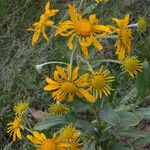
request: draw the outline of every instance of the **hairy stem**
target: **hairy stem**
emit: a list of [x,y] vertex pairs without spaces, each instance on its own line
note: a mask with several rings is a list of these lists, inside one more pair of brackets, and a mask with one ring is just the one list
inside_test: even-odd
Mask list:
[[98,60],[98,62],[110,62],[115,63],[122,64],[122,62],[117,60],[107,59],[103,59],[105,60]]

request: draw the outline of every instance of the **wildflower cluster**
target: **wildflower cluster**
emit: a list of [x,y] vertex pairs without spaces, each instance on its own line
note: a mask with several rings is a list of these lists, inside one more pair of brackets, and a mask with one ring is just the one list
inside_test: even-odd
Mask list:
[[[106,25],[102,24],[96,14],[91,14],[88,16],[83,15],[81,11],[74,5],[68,4],[68,19],[61,21],[60,20],[56,26],[50,18],[60,11],[56,9],[50,9],[50,2],[48,2],[45,7],[45,12],[40,16],[40,20],[34,23],[34,28],[29,28],[28,31],[33,31],[34,33],[32,39],[32,45],[36,44],[41,33],[46,40],[49,41],[49,36],[45,33],[45,28],[50,26],[54,28],[53,33],[55,38],[58,36],[68,38],[67,45],[69,50],[71,50],[70,63],[66,62],[57,62],[55,63],[66,65],[63,67],[57,64],[53,73],[53,77],[45,77],[46,85],[42,88],[46,91],[50,92],[50,97],[55,101],[49,106],[47,115],[53,118],[59,118],[68,116],[71,112],[71,106],[73,102],[79,100],[86,103],[94,109],[96,116],[100,114],[95,107],[96,103],[99,102],[103,107],[102,100],[116,90],[111,86],[117,79],[113,73],[113,71],[110,71],[109,65],[102,65],[103,62],[112,63],[116,63],[122,67],[124,71],[134,78],[141,72],[143,63],[139,60],[137,56],[132,56],[132,27],[137,27],[143,33],[146,29],[146,23],[143,18],[138,21],[137,25],[133,24],[129,24],[130,20],[130,16],[128,13],[123,19],[113,18],[111,19],[117,24],[116,26],[108,24]],[[80,131],[76,129],[74,123],[71,123],[63,127],[52,135],[50,133],[50,137],[46,137],[46,134],[37,131],[27,130],[31,133],[26,136],[29,141],[34,144],[35,148],[38,150],[81,150],[83,144],[80,138]],[[21,130],[29,129],[23,125],[23,117],[28,106],[28,102],[21,102],[14,106],[14,109],[16,116],[13,122],[8,123],[8,133],[13,136],[13,141],[15,141],[17,136],[21,140]],[[115,50],[116,60],[110,58],[104,59],[100,59],[96,68],[91,62],[93,58],[90,57],[90,52],[93,47],[97,50],[96,53],[102,54],[106,49],[104,43],[107,38],[111,39],[115,42],[114,46]],[[74,66],[74,57],[86,64],[88,68],[84,69],[79,65]],[[99,118],[96,117],[98,122],[94,129],[94,133],[101,128]],[[48,62],[37,66],[38,70],[44,66],[55,62]],[[107,2],[110,0],[95,0],[95,2]],[[95,119],[92,123],[95,125]],[[99,129],[95,129],[98,125]]]
[[23,121],[24,114],[26,110],[28,107],[28,102],[21,102],[17,103],[14,107],[15,117],[13,121],[7,124],[8,128],[7,129],[7,133],[11,134],[9,135],[13,137],[13,141],[16,141],[16,137],[17,138],[21,139],[22,137],[21,130],[24,130]]

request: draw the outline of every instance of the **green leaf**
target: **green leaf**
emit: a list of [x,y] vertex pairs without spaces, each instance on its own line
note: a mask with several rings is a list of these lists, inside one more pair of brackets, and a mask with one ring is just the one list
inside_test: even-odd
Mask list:
[[6,145],[3,149],[4,150],[11,150],[12,148],[12,146],[13,142],[10,142],[10,143]]
[[121,136],[132,138],[134,138],[133,145],[136,146],[141,146],[145,144],[149,144],[150,142],[150,133],[147,131],[139,131],[131,129],[123,132],[118,132],[118,135]]
[[83,12],[84,15],[89,14],[96,8],[97,4],[91,4],[91,5],[85,8]]
[[73,110],[76,112],[85,112],[89,110],[91,110],[91,105],[90,107],[89,103],[85,103],[78,101],[74,102],[73,102],[71,106],[72,107],[72,111]]
[[45,118],[44,121],[41,122],[36,124],[34,128],[34,130],[42,130],[50,128],[55,126],[64,124],[68,123],[67,119],[66,118],[61,116],[62,117],[57,117],[49,116]]
[[132,129],[131,129],[124,131],[116,133],[118,134],[116,135],[128,137],[131,137],[135,139],[143,138],[141,139],[145,138],[150,135],[148,132],[144,131],[140,131]]
[[120,143],[115,143],[114,145],[113,143],[109,149],[110,150],[132,150],[126,147]]
[[141,119],[140,118],[137,114],[131,112],[121,111],[123,112],[119,112],[120,120],[120,125],[126,127],[134,126],[138,124],[139,123]]
[[96,150],[95,145],[96,141],[91,141],[88,143],[84,144],[84,147],[83,145],[82,150]]
[[138,77],[136,83],[137,88],[139,97],[143,99],[146,95],[147,94],[147,90],[149,85],[150,77],[150,67],[148,62],[145,58],[143,66],[143,70],[141,71],[143,71]]
[[88,145],[88,149],[86,150],[96,150],[95,146],[96,142],[94,141],[90,142]]
[[150,132],[148,135],[139,140],[138,138],[137,140],[133,142],[134,146],[142,146],[148,144],[150,144]]
[[90,123],[86,121],[81,120],[77,120],[76,123],[75,123],[77,127],[82,129],[86,134],[94,134],[95,132],[93,124]]
[[101,119],[112,125],[115,125],[119,123],[119,116],[115,111],[109,104],[105,104],[102,109],[100,113],[99,112],[99,116],[101,117]]
[[150,107],[148,108],[138,108],[135,112],[142,118],[140,119],[145,119],[150,120]]
[[104,134],[103,132],[99,139],[99,141],[105,141],[112,138],[111,134],[109,132],[105,131]]

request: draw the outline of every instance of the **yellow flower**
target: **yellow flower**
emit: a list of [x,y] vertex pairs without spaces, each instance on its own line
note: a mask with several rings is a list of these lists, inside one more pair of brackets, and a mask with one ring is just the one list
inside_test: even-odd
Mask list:
[[60,138],[67,142],[71,141],[75,141],[79,138],[80,134],[81,133],[77,130],[76,130],[74,125],[73,124],[69,124],[69,125],[65,127],[61,130],[60,131]]
[[90,86],[89,90],[92,91],[93,91],[93,96],[97,99],[100,94],[100,98],[102,98],[102,93],[103,93],[107,96],[112,93],[109,92],[114,89],[110,88],[109,83],[114,81],[114,76],[109,76],[110,72],[108,70],[104,70],[104,69],[103,65],[99,70],[100,71],[93,72],[91,77],[90,80]]
[[48,2],[45,7],[45,11],[40,17],[40,18],[39,22],[35,22],[34,24],[34,28],[30,28],[26,30],[31,31],[35,32],[34,33],[33,37],[32,38],[32,45],[34,45],[37,41],[41,33],[42,33],[43,37],[48,41],[49,39],[46,33],[45,32],[45,27],[53,25],[54,23],[53,21],[49,20],[49,18],[55,15],[59,10],[51,9],[53,10],[49,9],[50,7],[50,2]]
[[111,27],[115,30],[113,31],[116,31],[119,37],[118,38],[118,39],[115,44],[116,49],[116,53],[118,56],[118,60],[123,60],[125,58],[126,52],[126,50],[129,55],[131,52],[131,29],[128,29],[127,26],[129,22],[129,15],[127,15],[123,18],[125,19],[121,19],[113,18],[113,20],[118,24],[118,28],[114,27]]
[[21,129],[24,130],[24,128],[22,124],[22,116],[17,116],[14,120],[14,121],[7,124],[8,128],[7,129],[7,133],[9,133],[11,137],[12,135],[13,137],[13,141],[16,141],[16,137],[19,137],[17,138],[22,139],[21,132],[20,131]]
[[70,111],[69,107],[67,105],[63,104],[53,104],[51,105],[50,105],[49,109],[49,113],[53,116],[60,116],[67,115]]
[[27,103],[29,102],[18,102],[14,107],[14,109],[15,113],[20,115],[24,113],[24,112],[27,108],[29,104]]
[[60,139],[61,139],[65,142],[69,143],[70,145],[70,150],[80,150],[82,145],[82,143],[80,143],[80,139],[79,138],[80,134],[79,129],[78,131],[72,123],[63,128],[59,131],[59,135]]
[[109,1],[110,0],[94,0],[98,3],[101,2],[105,3]]
[[123,64],[125,71],[129,73],[130,77],[131,75],[133,79],[134,77],[135,76],[139,73],[137,72],[142,72],[141,68],[142,69],[143,62],[142,64],[137,58],[137,56],[133,57],[127,57],[123,60]]
[[37,131],[33,131],[33,136],[31,135],[27,135],[27,137],[35,146],[37,150],[66,150],[69,146],[69,144],[63,142],[58,138],[54,135],[52,138],[46,138],[46,136],[42,133],[38,133]]
[[138,21],[138,28],[140,32],[145,32],[146,30],[146,22],[144,17],[141,17]]
[[82,75],[82,76],[78,78],[78,73],[79,67],[76,67],[73,71],[72,76],[71,73],[71,68],[69,64],[68,63],[67,72],[64,71],[60,66],[56,66],[56,70],[54,72],[54,80],[50,78],[46,78],[46,83],[47,81],[48,85],[44,87],[44,90],[49,91],[53,91],[52,93],[52,97],[57,101],[63,101],[67,95],[68,99],[68,101],[73,101],[75,93],[78,97],[85,97],[88,101],[92,102],[96,101],[95,100],[92,95],[91,95],[83,88],[86,88],[88,85],[89,84],[87,80],[88,80],[88,75],[87,73]]
[[88,51],[87,47],[91,46],[93,43],[98,50],[102,50],[103,47],[102,46],[97,39],[97,38],[101,38],[108,33],[112,32],[111,31],[109,27],[105,26],[99,24],[99,20],[97,19],[95,14],[90,15],[88,19],[83,18],[77,11],[74,5],[69,5],[69,10],[68,10],[71,20],[67,20],[59,23],[59,26],[56,31],[56,35],[60,34],[60,35],[65,37],[71,35],[70,39],[69,37],[68,45],[70,49],[73,49],[73,41],[75,38],[76,37],[79,41],[80,44],[82,48],[82,52],[83,52],[87,59],[89,58]]

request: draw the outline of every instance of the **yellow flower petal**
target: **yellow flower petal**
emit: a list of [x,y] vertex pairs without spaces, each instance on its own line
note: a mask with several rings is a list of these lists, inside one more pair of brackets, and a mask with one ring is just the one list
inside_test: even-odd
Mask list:
[[75,22],[78,20],[78,14],[76,10],[75,5],[69,5],[69,11],[68,9],[69,16],[70,16],[72,21]]
[[53,80],[52,79],[47,77],[46,79],[45,77],[45,81],[50,84],[57,85],[59,84]]
[[79,67],[77,67],[73,70],[72,77],[72,81],[76,80],[78,76]]
[[46,6],[45,7],[45,11],[48,11],[50,7],[50,2],[47,2]]
[[43,25],[42,33],[44,38],[48,41],[49,39],[46,33],[45,32],[45,27]]
[[89,19],[92,24],[96,24],[96,25],[100,22],[98,21],[100,20],[96,19],[96,14],[93,14],[89,16]]
[[80,88],[77,90],[81,93],[82,93],[83,96],[90,102],[94,103],[95,101],[94,97],[90,94],[89,95],[88,91],[82,88]]
[[49,26],[54,24],[54,22],[50,20],[47,20],[45,23],[46,26]]
[[68,80],[71,80],[71,67],[69,63],[67,66],[67,70]]
[[126,27],[129,23],[129,14],[127,14],[124,18],[124,27]]
[[102,45],[98,42],[98,40],[94,38],[93,41],[94,46],[98,49],[101,50],[103,49]]
[[57,85],[48,85],[44,87],[44,90],[47,91],[55,90],[59,88],[61,86]]
[[73,34],[72,34],[68,41],[68,45],[69,49],[71,49],[72,51],[73,47],[73,41],[76,35],[76,33],[75,33]]
[[32,45],[34,45],[37,41],[40,35],[40,31],[36,31],[33,36],[32,39]]
[[59,73],[62,77],[66,79],[67,77],[66,73],[64,71],[60,66],[56,66],[56,68]]
[[85,55],[87,60],[89,59],[88,51],[87,47],[83,46],[82,47],[82,51],[84,55]]

